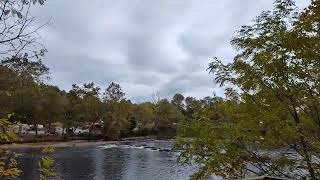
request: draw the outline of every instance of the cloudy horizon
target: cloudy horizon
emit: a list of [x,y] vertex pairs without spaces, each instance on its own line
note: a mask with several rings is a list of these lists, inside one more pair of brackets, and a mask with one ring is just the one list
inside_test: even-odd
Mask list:
[[[106,0],[78,1],[48,0],[44,6],[36,7],[34,14],[44,20],[52,17],[52,23],[46,28],[41,30],[42,41],[48,50],[43,62],[50,68],[51,84],[56,85],[62,89],[69,90],[74,83],[79,84],[93,82],[104,89],[112,82],[120,83],[127,97],[137,102],[150,100],[152,93],[159,92],[162,98],[170,98],[176,93],[199,98],[215,94],[223,96],[223,90],[213,83],[213,76],[206,70],[214,55],[225,62],[231,61],[236,52],[231,48],[229,41],[241,25],[249,24],[258,15],[264,10],[272,10],[274,0],[231,0],[219,1],[205,0],[201,1],[191,0],[171,0],[152,1],[132,0],[128,1],[122,0],[116,1]],[[302,8],[311,0],[297,0],[298,6]]]

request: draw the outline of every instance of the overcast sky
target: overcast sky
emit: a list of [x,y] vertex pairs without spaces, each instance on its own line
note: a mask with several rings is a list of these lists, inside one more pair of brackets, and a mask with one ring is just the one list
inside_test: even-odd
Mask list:
[[[241,25],[249,24],[262,10],[272,10],[273,0],[115,0],[48,0],[45,6],[35,9],[35,16],[41,16],[41,20],[52,17],[52,24],[41,31],[43,38],[42,40],[49,52],[45,55],[44,62],[50,69],[51,77],[50,83],[58,86],[62,89],[69,90],[74,83],[80,84],[93,81],[103,89],[113,81],[120,84],[128,97],[136,102],[150,100],[151,94],[158,91],[162,97],[170,98],[176,93],[181,93],[187,96],[194,96],[198,98],[214,94],[222,95],[223,91],[214,84],[212,76],[206,70],[214,55],[226,62],[231,61],[235,53],[229,45],[229,41]],[[297,0],[300,7],[304,6],[311,0]]]

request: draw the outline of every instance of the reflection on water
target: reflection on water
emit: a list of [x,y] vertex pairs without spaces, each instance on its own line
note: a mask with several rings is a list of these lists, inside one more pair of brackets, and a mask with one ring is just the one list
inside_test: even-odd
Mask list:
[[[139,142],[123,145],[112,145],[89,147],[61,148],[56,149],[53,155],[55,159],[55,168],[58,175],[53,180],[92,180],[102,180],[106,179],[115,180],[155,180],[165,180],[188,179],[189,175],[196,169],[190,166],[179,166],[176,162],[177,158],[177,154],[168,150],[173,146],[167,142]],[[23,154],[22,161],[20,165],[24,173],[21,179],[26,180],[32,180],[37,179],[38,175],[37,166],[40,154],[40,149],[26,149],[20,150]]]

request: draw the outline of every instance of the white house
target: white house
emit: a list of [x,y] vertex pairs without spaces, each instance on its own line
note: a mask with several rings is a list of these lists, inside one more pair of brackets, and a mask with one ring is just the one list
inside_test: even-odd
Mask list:
[[74,131],[74,134],[78,134],[89,133],[89,129],[76,128]]
[[[47,133],[47,129],[43,127],[45,126],[42,125],[37,125],[37,131],[38,135],[45,135]],[[29,129],[28,129],[26,134],[31,135],[36,135],[36,130],[34,126],[32,124],[32,127],[31,125]]]
[[18,134],[22,134],[23,135],[27,134],[29,129],[31,129],[32,126],[27,124],[17,124],[13,126],[13,129],[14,133]]

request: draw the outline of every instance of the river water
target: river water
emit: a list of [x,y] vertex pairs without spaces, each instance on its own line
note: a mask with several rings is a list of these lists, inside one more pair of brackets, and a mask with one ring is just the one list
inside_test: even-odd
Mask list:
[[[180,180],[188,179],[191,174],[196,171],[196,167],[191,165],[187,166],[178,165],[177,162],[178,153],[171,151],[172,143],[165,141],[146,141],[144,142],[132,142],[83,147],[79,147],[57,148],[52,155],[55,160],[55,169],[57,176],[51,179],[58,180],[102,180],[106,179],[115,180]],[[21,179],[26,180],[35,180],[39,176],[37,171],[39,159],[41,154],[41,149],[20,149],[19,151],[22,155],[21,160],[19,165],[23,172]]]

